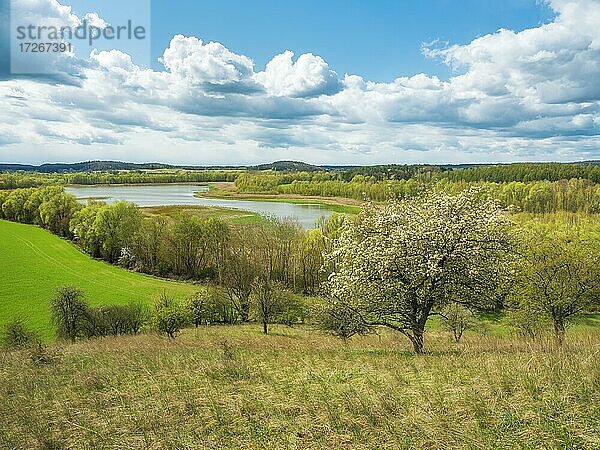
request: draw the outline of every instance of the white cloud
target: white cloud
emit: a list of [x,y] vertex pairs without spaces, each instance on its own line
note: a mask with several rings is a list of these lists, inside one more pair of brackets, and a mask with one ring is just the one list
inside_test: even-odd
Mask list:
[[99,52],[95,49],[90,53],[90,59],[98,63],[100,67],[110,70],[119,69],[129,72],[139,69],[133,64],[131,56],[118,50],[103,51]]
[[316,56],[310,53],[300,55],[294,63],[292,59],[295,54],[288,50],[278,55],[267,63],[265,71],[256,74],[255,79],[265,86],[266,91],[270,94],[278,96],[301,97],[307,97],[338,92],[340,85],[337,75],[320,56]]
[[87,22],[88,26],[94,27],[102,30],[108,27],[109,25],[106,21],[99,16],[98,13],[92,12],[90,13],[86,13],[84,16],[84,20]]
[[210,42],[206,44],[201,40],[193,36],[187,37],[177,34],[171,41],[169,46],[164,52],[161,60],[165,67],[174,75],[191,84],[223,85],[246,84],[250,82],[254,72],[252,60],[245,56],[236,54],[217,42]]
[[[456,162],[565,159],[570,160],[600,158],[600,1],[596,0],[552,1],[556,16],[553,22],[518,32],[502,30],[478,38],[464,45],[424,46],[426,56],[440,58],[456,70],[447,81],[425,74],[401,76],[388,83],[374,83],[357,75],[345,75],[342,81],[322,57],[307,53],[295,59],[291,50],[275,56],[262,71],[256,71],[252,60],[215,42],[206,43],[195,37],[174,36],[162,57],[164,72],[136,67],[129,55],[117,50],[92,52],[86,61],[67,56],[69,62],[55,62],[67,77],[77,76],[75,83],[20,78],[0,82],[0,160],[13,162],[96,159],[155,160],[191,163],[247,163],[291,158],[323,163]],[[61,21],[79,22],[70,9],[53,0],[21,0],[32,8],[23,14],[44,14]]]

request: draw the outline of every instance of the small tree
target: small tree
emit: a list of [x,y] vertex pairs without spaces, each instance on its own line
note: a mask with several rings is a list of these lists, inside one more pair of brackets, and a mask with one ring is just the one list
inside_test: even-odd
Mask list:
[[473,313],[465,307],[456,303],[451,303],[444,308],[441,314],[446,329],[452,333],[455,342],[458,343],[466,330],[473,328],[475,322]]
[[69,339],[72,343],[79,337],[85,334],[88,318],[88,307],[86,303],[83,291],[73,286],[61,286],[56,290],[56,294],[51,301],[51,312],[52,320],[57,328],[57,333],[60,338]]
[[523,262],[518,284],[513,293],[517,307],[522,310],[537,311],[546,316],[552,321],[555,338],[559,344],[563,343],[568,320],[576,314],[598,306],[600,293],[600,239],[589,232],[575,227],[559,231],[546,226],[538,226],[530,233],[523,250]]
[[254,260],[253,253],[255,246],[254,237],[249,229],[234,230],[231,241],[224,254],[224,258],[219,267],[219,282],[223,286],[230,301],[233,307],[237,311],[242,322],[250,322],[250,297],[254,281],[259,272]]
[[178,332],[189,323],[189,312],[177,302],[166,294],[163,293],[159,299],[155,304],[153,320],[155,329],[160,332],[166,333],[168,337],[174,339]]
[[264,334],[268,334],[268,328],[269,324],[273,323],[285,309],[285,305],[289,302],[289,293],[285,291],[282,284],[265,278],[257,278],[253,284],[252,303],[258,320],[262,323]]

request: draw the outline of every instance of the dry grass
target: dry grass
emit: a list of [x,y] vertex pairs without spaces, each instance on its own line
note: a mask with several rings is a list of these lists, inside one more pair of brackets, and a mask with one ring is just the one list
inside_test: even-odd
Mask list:
[[186,330],[175,342],[152,334],[99,340],[49,348],[50,363],[34,364],[26,352],[4,353],[0,359],[0,440],[6,448],[168,448],[434,448],[600,448],[600,334],[593,332],[574,334],[565,348],[557,349],[549,342],[528,343],[519,339],[470,335],[459,345],[452,344],[447,335],[433,330],[428,337],[428,355],[413,356],[402,338],[391,333],[358,338],[346,344],[308,329],[274,326],[274,335],[262,336],[257,325]]

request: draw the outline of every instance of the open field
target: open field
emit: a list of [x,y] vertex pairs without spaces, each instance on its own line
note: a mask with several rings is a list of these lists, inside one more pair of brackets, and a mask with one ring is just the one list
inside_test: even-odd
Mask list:
[[238,192],[233,182],[217,182],[213,183],[206,183],[209,187],[209,191],[201,191],[196,194],[199,197],[262,201],[303,204],[309,203],[314,204],[326,205],[332,210],[339,213],[355,214],[360,212],[362,202],[350,198],[334,197],[309,196],[294,194],[257,194]]
[[164,291],[182,299],[196,290],[193,285],[164,280],[128,271],[91,258],[76,248],[73,244],[37,227],[0,220],[0,326],[18,316],[25,318],[32,328],[38,330],[44,339],[50,339],[53,335],[50,325],[49,314],[49,301],[57,286],[71,284],[83,289],[91,305],[106,304],[122,304],[134,301],[148,303]]
[[230,208],[226,208],[210,206],[197,206],[179,205],[177,206],[166,206],[146,207],[142,208],[142,212],[148,216],[154,216],[159,215],[173,219],[175,219],[182,214],[187,214],[198,217],[202,219],[206,219],[213,218],[233,223],[252,223],[264,220],[259,214],[244,210]]
[[445,332],[428,332],[428,354],[415,357],[407,346],[408,340],[390,332],[353,339],[346,343],[304,328],[273,327],[273,335],[262,336],[257,325],[187,329],[175,341],[152,334],[87,341],[68,346],[50,346],[48,364],[34,364],[25,352],[0,353],[0,439],[7,448],[387,448],[391,449],[504,448],[596,448],[600,447],[600,333],[572,333],[563,349],[556,349],[550,341],[533,343],[510,337],[467,336],[456,346]]

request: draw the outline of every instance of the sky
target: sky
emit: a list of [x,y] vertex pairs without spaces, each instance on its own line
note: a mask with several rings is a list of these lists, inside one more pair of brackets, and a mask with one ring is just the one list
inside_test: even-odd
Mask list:
[[[26,163],[71,162],[98,159],[189,164],[250,164],[284,160],[299,160],[315,164],[466,163],[529,161],[572,161],[600,159],[600,0],[503,1],[479,0],[388,1],[346,0],[287,2],[275,1],[127,0],[0,0],[0,162]],[[91,46],[76,42],[73,53],[27,54],[14,50],[16,23],[79,25],[85,20],[102,29],[131,21],[149,30],[144,40],[98,40]],[[7,55],[12,43],[12,60]]]

